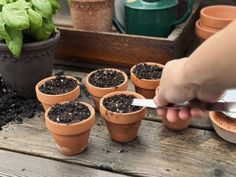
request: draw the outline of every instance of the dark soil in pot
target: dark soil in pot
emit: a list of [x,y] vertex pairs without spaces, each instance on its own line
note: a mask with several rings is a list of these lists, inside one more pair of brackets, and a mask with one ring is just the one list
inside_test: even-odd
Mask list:
[[33,118],[35,115],[35,113],[43,110],[39,102],[35,99],[24,99],[16,95],[16,93],[9,88],[5,83],[0,74],[0,130],[2,130],[2,126],[3,126],[10,122],[22,123],[25,118]]
[[38,88],[43,93],[53,95],[62,94],[67,93],[73,90],[78,86],[78,82],[75,80],[71,78],[68,78],[62,75],[60,76],[58,76],[54,79],[48,81],[44,84]]
[[152,80],[159,79],[161,78],[162,70],[164,69],[156,65],[149,65],[145,63],[140,63],[142,64],[138,64],[134,69],[133,72],[136,76],[137,77],[140,79],[145,79]]
[[57,104],[51,108],[51,109],[48,114],[49,118],[50,119],[55,122],[60,123],[64,123],[69,124],[76,123],[82,121],[86,119],[91,115],[90,111],[86,105],[82,104],[78,101],[73,101],[63,104]]
[[89,83],[93,85],[94,86],[104,88],[115,87],[123,83],[125,80],[124,75],[123,77],[122,73],[116,71],[111,69],[100,69],[98,70],[92,74],[91,75],[89,78]]
[[137,106],[133,106],[131,105],[135,97],[131,95],[119,94],[121,95],[117,95],[110,97],[108,97],[104,99],[103,104],[107,110],[108,109],[110,111],[120,113],[128,113],[137,111],[141,109],[142,107]]

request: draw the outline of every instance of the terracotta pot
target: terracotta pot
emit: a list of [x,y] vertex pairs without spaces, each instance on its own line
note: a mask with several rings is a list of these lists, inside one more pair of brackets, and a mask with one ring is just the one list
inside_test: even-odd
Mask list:
[[102,88],[94,86],[93,85],[89,83],[89,78],[91,75],[92,74],[97,71],[98,70],[96,70],[92,72],[87,75],[85,81],[88,92],[92,95],[92,99],[93,99],[95,105],[95,109],[96,111],[100,111],[99,104],[101,97],[102,97],[107,94],[112,92],[119,91],[123,91],[127,90],[128,86],[128,76],[122,71],[117,69],[111,68],[103,68],[105,69],[109,69],[116,70],[118,72],[122,73],[125,79],[123,83],[115,87],[106,88]]
[[223,28],[235,19],[236,19],[236,8],[235,6],[223,5],[212,5],[214,6],[209,6],[202,9],[200,13],[200,15],[201,23],[206,26],[208,26],[214,28],[222,29]]
[[162,117],[162,121],[164,126],[169,129],[172,130],[183,130],[187,128],[188,128],[189,124],[190,126],[191,120],[192,119],[184,120],[178,119],[177,121],[173,123],[168,121],[166,117]]
[[110,97],[116,95],[124,94],[129,95],[133,95],[137,98],[139,98],[143,99],[145,98],[141,95],[134,92],[124,91],[120,91],[116,92],[110,93],[104,96],[100,101],[100,113],[101,115],[106,121],[109,133],[112,139],[117,142],[122,142],[122,143],[131,141],[137,137],[138,131],[141,124],[141,121],[144,117],[147,111],[148,110],[144,107],[141,109],[135,112],[127,113],[120,113],[112,112],[108,110],[104,107],[103,102],[104,98]]
[[46,126],[52,134],[54,138],[58,148],[60,152],[66,155],[73,155],[81,153],[87,147],[89,135],[90,135],[90,131],[95,122],[95,112],[93,108],[93,107],[86,103],[80,102],[85,105],[89,108],[91,114],[89,118],[80,122],[71,124],[64,124],[53,122],[53,121],[49,119],[48,114],[51,108],[53,107],[51,107],[45,112],[45,120]]
[[13,90],[17,92],[17,94],[25,98],[36,98],[35,91],[35,85],[41,80],[52,75],[53,68],[54,50],[56,45],[60,38],[60,33],[54,34],[54,36],[47,40],[29,43],[23,45],[22,53],[19,59],[15,58],[9,50],[5,43],[0,43],[0,72],[5,82],[10,85]]
[[73,90],[67,93],[55,95],[46,94],[42,93],[39,89],[39,87],[49,80],[56,78],[56,76],[52,76],[42,80],[39,82],[38,83],[35,88],[37,97],[40,102],[41,102],[43,106],[45,111],[51,106],[58,103],[67,101],[71,101],[77,99],[79,97],[80,93],[80,85],[79,87],[80,82],[75,78],[70,76],[66,76],[67,78],[71,78],[77,81],[78,82],[78,86]]
[[204,40],[205,40],[214,34],[220,30],[209,27],[205,27],[200,25],[200,20],[197,20],[195,26],[195,30],[198,37]]
[[222,113],[216,112],[210,112],[209,114],[211,122],[216,132],[219,136],[227,141],[231,142],[236,144],[236,120],[228,117]]
[[[140,79],[134,75],[133,71],[136,66],[135,64],[131,69],[130,72],[131,80],[135,87],[135,91],[140,94],[144,96],[144,97],[148,99],[152,99],[155,95],[155,91],[158,86],[159,86],[160,80],[161,79],[154,80]],[[145,62],[146,64],[151,65],[156,65],[162,68],[165,66],[163,65],[158,63],[150,62]]]
[[112,22],[113,8],[114,0],[71,0],[70,8],[72,19],[74,26],[74,28],[85,30],[94,31],[111,31],[112,27]]

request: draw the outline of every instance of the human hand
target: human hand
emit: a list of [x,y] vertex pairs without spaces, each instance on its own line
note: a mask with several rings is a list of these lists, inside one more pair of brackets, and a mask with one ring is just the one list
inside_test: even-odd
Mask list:
[[[182,103],[186,101],[189,101],[195,98],[201,101],[206,102],[214,102],[220,98],[222,91],[217,89],[209,84],[203,84],[197,81],[202,80],[197,77],[205,77],[200,75],[202,74],[192,76],[187,65],[188,58],[184,58],[179,60],[173,60],[167,63],[164,68],[161,79],[159,88],[157,88],[156,92],[156,96],[153,101],[159,106],[164,106],[170,103]],[[186,120],[193,116],[196,117],[202,117],[205,111],[198,108],[193,108],[191,109],[184,109],[178,110],[168,109],[157,109],[157,113],[162,117],[166,117],[169,122],[175,122],[179,119]]]

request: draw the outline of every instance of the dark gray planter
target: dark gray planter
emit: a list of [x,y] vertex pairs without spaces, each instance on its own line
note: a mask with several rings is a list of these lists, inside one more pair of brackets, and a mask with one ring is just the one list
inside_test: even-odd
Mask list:
[[7,44],[0,43],[0,72],[3,78],[8,85],[21,96],[25,98],[31,98],[35,97],[35,86],[38,82],[44,78],[52,75],[53,66],[54,52],[55,47],[60,37],[59,31],[58,33],[48,40],[39,42],[28,43],[23,45],[23,48],[21,56],[19,59],[16,59],[10,52],[6,45]]

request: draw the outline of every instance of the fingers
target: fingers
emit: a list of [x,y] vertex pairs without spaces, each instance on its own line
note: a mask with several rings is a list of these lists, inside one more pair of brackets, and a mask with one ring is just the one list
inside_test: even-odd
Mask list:
[[156,96],[154,97],[154,101],[157,105],[158,106],[164,106],[168,104],[169,103],[165,98],[163,94],[165,94],[161,92],[161,89],[157,88],[156,91]]
[[174,109],[169,109],[167,112],[166,117],[168,121],[173,123],[177,121],[178,119],[178,111]]
[[199,108],[192,108],[190,111],[190,112],[193,117],[197,117],[201,118],[204,117],[205,113],[206,112]]
[[186,120],[190,118],[191,117],[190,112],[190,110],[188,109],[181,109],[178,114],[179,118],[182,120]]

